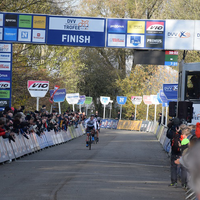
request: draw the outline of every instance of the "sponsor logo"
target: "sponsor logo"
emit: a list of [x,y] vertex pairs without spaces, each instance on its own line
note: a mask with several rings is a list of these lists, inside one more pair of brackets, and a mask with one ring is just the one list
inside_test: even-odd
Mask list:
[[126,41],[124,39],[116,38],[110,38],[111,43],[112,42],[114,42],[119,43],[117,42],[121,43],[124,43]]
[[116,24],[115,25],[111,25],[110,28],[118,29],[119,28],[124,28],[124,25],[120,25]]
[[0,71],[10,71],[11,70],[10,65],[10,63],[0,63]]
[[47,83],[33,83],[33,84],[29,86],[29,90],[32,91],[47,91],[49,86],[49,84]]
[[120,19],[108,19],[108,26],[107,24],[108,29],[107,29],[109,33],[126,33],[126,20]]
[[4,73],[0,73],[0,78],[9,78],[9,74]]
[[163,48],[163,36],[153,36],[147,35],[146,38],[146,47],[151,48]]
[[21,38],[27,39],[28,37],[28,32],[26,31],[22,31],[21,34]]
[[62,38],[62,42],[73,43],[90,43],[90,36],[78,35],[64,35],[63,33]]
[[17,39],[17,29],[15,28],[5,28],[4,31],[4,40],[9,41],[16,41]]
[[33,34],[32,39],[33,42],[45,42],[45,30],[33,30]]
[[66,19],[66,23],[64,25],[64,29],[71,30],[89,30],[89,20],[84,20],[70,19]]
[[33,16],[33,28],[40,28],[45,29],[46,27],[46,16]]
[[108,46],[125,46],[125,35],[123,34],[108,34]]
[[185,31],[180,31],[182,32],[177,33],[179,32],[168,32],[167,35],[169,38],[188,38],[192,35],[190,33]]
[[7,100],[0,100],[0,105],[1,107],[5,107],[9,105],[9,101]]
[[167,87],[168,86],[164,87],[164,90],[170,92],[174,91],[178,91],[178,86],[169,86]]
[[19,27],[30,28],[31,28],[32,20],[32,16],[30,15],[19,15]]
[[11,54],[9,53],[0,53],[0,61],[11,61]]
[[147,39],[147,43],[154,44],[161,44],[162,42],[162,40],[160,39]]
[[164,30],[164,26],[162,25],[152,25],[148,27],[147,30],[148,31],[153,31],[151,30],[158,31],[163,31]]
[[10,90],[0,90],[0,98],[10,98]]
[[158,34],[163,34],[164,30],[164,22],[157,22],[147,21],[146,28],[146,32],[150,34],[155,34],[153,33]]
[[31,30],[29,29],[19,29],[18,38],[19,41],[31,41]]
[[135,46],[139,46],[137,45],[141,44],[141,36],[131,36],[130,39],[130,43],[134,45]]
[[9,89],[10,87],[10,81],[0,81],[0,89]]
[[5,14],[5,26],[6,26],[9,27],[7,26],[12,27],[17,27],[17,15],[11,14]]
[[128,28],[127,33],[145,33],[145,21],[128,21]]
[[9,44],[0,44],[0,52],[11,52],[11,45]]

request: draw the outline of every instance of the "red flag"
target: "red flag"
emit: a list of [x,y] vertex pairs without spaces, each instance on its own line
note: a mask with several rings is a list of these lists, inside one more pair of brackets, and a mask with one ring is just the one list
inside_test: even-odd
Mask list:
[[54,87],[54,91],[49,100],[51,104],[52,102],[53,104],[53,98],[55,94],[60,87],[60,86],[55,85]]

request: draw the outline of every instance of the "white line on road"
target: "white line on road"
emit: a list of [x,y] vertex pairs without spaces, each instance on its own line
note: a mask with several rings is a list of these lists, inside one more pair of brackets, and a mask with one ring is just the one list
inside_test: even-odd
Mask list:
[[92,161],[84,160],[19,160],[16,162],[22,162],[26,163],[31,162],[92,162],[112,164],[128,165],[134,165],[139,166],[150,167],[165,168],[169,168],[169,166],[157,165],[144,164],[140,163],[136,163],[120,162],[106,161],[90,160]]

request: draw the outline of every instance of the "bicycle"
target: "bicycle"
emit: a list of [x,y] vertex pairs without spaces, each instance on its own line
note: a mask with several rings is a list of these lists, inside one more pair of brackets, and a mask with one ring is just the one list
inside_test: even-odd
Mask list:
[[89,133],[89,139],[88,144],[89,150],[91,150],[91,146],[93,142],[92,137],[93,137],[92,130],[86,132]]

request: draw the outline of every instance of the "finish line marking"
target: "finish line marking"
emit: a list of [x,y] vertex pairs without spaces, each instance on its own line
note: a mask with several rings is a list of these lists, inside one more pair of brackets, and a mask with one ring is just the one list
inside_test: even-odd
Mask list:
[[138,163],[134,163],[118,162],[108,161],[104,161],[90,160],[92,161],[84,160],[18,160],[15,162],[22,162],[26,163],[31,162],[92,162],[103,163],[114,164],[129,165],[134,165],[138,166],[151,167],[166,168],[169,168],[169,166],[157,165],[142,164]]

